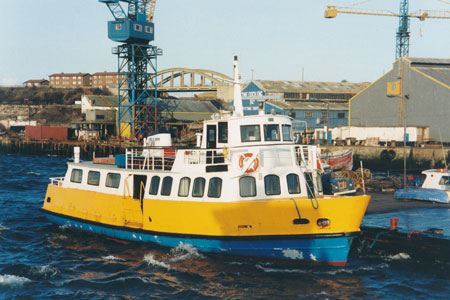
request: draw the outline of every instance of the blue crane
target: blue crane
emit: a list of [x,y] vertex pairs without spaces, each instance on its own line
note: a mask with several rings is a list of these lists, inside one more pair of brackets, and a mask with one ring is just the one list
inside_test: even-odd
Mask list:
[[156,130],[157,122],[157,84],[156,80],[157,66],[157,56],[162,55],[162,50],[148,43],[154,40],[154,26],[153,19],[156,0],[97,0],[100,2],[106,4],[115,19],[108,22],[108,37],[112,40],[123,44],[113,48],[113,53],[118,56],[118,112],[117,116],[118,132],[121,137],[136,137],[140,135],[146,136]]

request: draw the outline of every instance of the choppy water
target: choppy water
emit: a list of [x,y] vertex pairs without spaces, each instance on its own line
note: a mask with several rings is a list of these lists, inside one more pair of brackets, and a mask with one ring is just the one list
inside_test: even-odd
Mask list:
[[273,261],[267,262],[202,254],[187,246],[174,249],[168,249],[146,244],[123,242],[77,232],[50,224],[39,211],[49,177],[64,176],[66,159],[58,157],[47,157],[8,155],[0,155],[0,272],[0,299],[450,299],[450,266],[439,262],[424,264],[413,260],[408,253],[370,254],[356,250],[351,253],[349,265],[345,268],[325,267],[310,267]]

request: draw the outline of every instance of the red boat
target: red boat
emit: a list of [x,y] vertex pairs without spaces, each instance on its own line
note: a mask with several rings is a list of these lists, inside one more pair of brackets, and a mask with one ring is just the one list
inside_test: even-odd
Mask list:
[[352,148],[347,150],[342,150],[325,153],[321,155],[322,162],[329,165],[333,171],[346,169],[344,170],[352,170],[353,168],[353,152]]

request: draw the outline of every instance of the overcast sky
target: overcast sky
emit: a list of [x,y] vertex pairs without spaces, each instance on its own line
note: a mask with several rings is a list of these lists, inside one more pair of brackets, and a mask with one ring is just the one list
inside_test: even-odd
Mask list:
[[[352,3],[360,3],[357,7],[365,9],[383,9],[398,13],[400,0],[352,0],[184,0],[157,0],[155,19],[155,40],[153,44],[163,49],[163,56],[158,58],[158,70],[175,67],[211,69],[232,76],[232,57],[238,54],[243,81],[250,81],[253,72],[254,79],[279,80],[302,80],[302,68],[306,81],[374,81],[385,72],[389,71],[395,58],[395,35],[399,21],[397,17],[368,16],[340,14],[336,19],[324,19],[323,14],[327,5],[347,6]],[[0,28],[0,85],[19,85],[29,79],[48,78],[49,74],[60,72],[82,72],[117,71],[117,57],[111,53],[111,48],[118,45],[107,38],[107,21],[114,19],[105,5],[95,0],[0,0],[1,7]],[[411,19],[410,57],[450,58],[450,19],[429,19],[422,21]],[[422,9],[450,11],[450,0],[410,0],[410,12]]]

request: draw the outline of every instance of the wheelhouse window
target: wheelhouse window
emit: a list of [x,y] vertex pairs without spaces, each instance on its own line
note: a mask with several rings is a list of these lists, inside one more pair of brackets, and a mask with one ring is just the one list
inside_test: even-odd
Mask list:
[[87,183],[90,185],[94,185],[97,186],[99,185],[100,177],[100,172],[96,171],[89,171],[88,175],[88,179]]
[[173,180],[172,177],[168,176],[165,176],[163,180],[161,190],[161,195],[166,196],[170,196],[171,192],[172,184]]
[[255,178],[254,178],[250,176],[244,176],[239,179],[240,196],[243,197],[252,197],[256,196],[256,183]]
[[266,124],[268,125],[264,125],[264,140],[267,141],[280,141],[280,135],[279,128],[278,124]]
[[448,176],[442,176],[440,180],[439,181],[439,185],[450,185],[450,177]]
[[240,127],[241,135],[241,141],[244,142],[250,142],[261,141],[260,129],[259,125],[244,125]]
[[296,174],[288,174],[287,176],[287,180],[288,190],[289,194],[300,194],[301,192],[299,181],[299,176]]
[[180,181],[179,185],[178,196],[183,197],[187,197],[189,194],[190,182],[190,178],[186,177],[183,177]]
[[219,122],[218,125],[218,142],[221,143],[227,143],[228,141],[228,123],[226,122]]
[[116,173],[108,173],[106,178],[106,182],[105,183],[106,187],[117,188],[119,187],[120,183],[120,178],[121,178],[120,174]]
[[149,194],[152,195],[157,195],[158,193],[159,186],[160,182],[160,177],[158,176],[153,176],[150,183],[150,187]]
[[208,197],[215,198],[220,198],[221,194],[222,183],[222,179],[217,177],[213,177],[215,178],[211,178],[209,182],[208,193]]
[[281,193],[280,188],[280,181],[278,176],[274,175],[268,175],[264,177],[265,191],[266,195],[278,195]]
[[204,193],[205,185],[206,181],[205,178],[199,177],[197,178],[195,178],[193,185],[192,196],[195,197],[203,197]]
[[291,125],[282,125],[282,131],[283,141],[292,141],[293,139],[292,134]]
[[77,183],[81,183],[82,181],[82,173],[83,173],[81,169],[72,169],[71,176],[71,182]]

